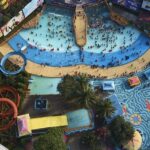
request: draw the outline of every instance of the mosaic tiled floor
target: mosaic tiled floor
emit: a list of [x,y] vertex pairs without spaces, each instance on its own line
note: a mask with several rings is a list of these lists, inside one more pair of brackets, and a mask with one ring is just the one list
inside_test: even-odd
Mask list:
[[150,150],[150,81],[147,79],[145,77],[143,73],[138,73],[139,78],[140,76],[141,81],[141,85],[133,88],[130,88],[127,81],[127,78],[116,79],[115,82],[116,85],[115,94],[118,99],[118,100],[121,105],[123,110],[123,114],[126,120],[130,121],[134,126],[134,128],[138,130],[141,133],[143,141],[142,150]]

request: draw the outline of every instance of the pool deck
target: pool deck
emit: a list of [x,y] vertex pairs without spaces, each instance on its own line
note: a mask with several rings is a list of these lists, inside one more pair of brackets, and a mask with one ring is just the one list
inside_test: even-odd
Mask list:
[[[92,77],[96,77],[103,78],[103,77],[108,78],[113,78],[125,75],[131,73],[136,72],[143,69],[150,61],[149,57],[150,55],[150,50],[148,50],[143,56],[139,58],[132,62],[125,65],[109,68],[108,69],[104,68],[105,69],[99,68],[94,68],[94,69],[89,66],[83,65],[72,66],[66,67],[52,67],[40,65],[35,63],[28,60],[27,63],[26,67],[26,71],[32,74],[41,76],[50,77],[62,77],[67,74],[74,75],[78,75],[76,74],[82,73],[86,74]],[[0,52],[2,55],[6,55],[9,52],[13,51],[11,47],[5,42],[6,43],[1,44],[0,47]],[[14,60],[12,62],[18,64],[18,62]]]
[[81,47],[83,47],[86,43],[87,26],[87,17],[82,7],[83,6],[77,6],[75,12],[75,14],[73,18],[73,23],[75,35],[77,45]]

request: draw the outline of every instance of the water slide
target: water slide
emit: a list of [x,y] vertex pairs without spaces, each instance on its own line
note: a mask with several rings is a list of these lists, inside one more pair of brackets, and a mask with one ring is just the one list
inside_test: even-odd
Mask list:
[[30,121],[31,130],[43,129],[44,128],[55,127],[62,126],[66,126],[68,125],[67,116],[65,115],[61,115],[63,116],[52,116],[37,118],[31,118]]
[[24,137],[22,136],[32,135],[32,130],[38,130],[46,128],[55,127],[64,126],[68,126],[68,122],[67,117],[66,115],[56,116],[51,116],[35,118],[30,118],[29,114],[25,114],[23,115],[17,116],[17,121],[18,133],[18,137]]
[[[1,59],[0,66],[0,70],[3,74],[8,75],[15,75],[19,73],[24,70],[25,67],[27,62],[26,59],[26,57],[24,56],[25,55],[19,52],[11,52],[7,54]],[[8,58],[12,56],[17,56],[21,57],[23,61],[23,65],[21,65],[19,69],[15,71],[10,71],[5,68],[5,64],[7,60],[8,59],[10,59]]]

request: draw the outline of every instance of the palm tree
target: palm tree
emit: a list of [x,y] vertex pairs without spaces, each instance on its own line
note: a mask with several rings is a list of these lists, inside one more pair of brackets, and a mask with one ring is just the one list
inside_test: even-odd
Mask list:
[[81,83],[82,84],[78,87],[80,88],[77,88],[75,98],[74,96],[76,103],[77,103],[82,107],[90,108],[94,106],[99,100],[99,96],[95,94],[95,93],[89,84],[85,84]]
[[99,97],[92,88],[89,82],[88,77],[87,79],[85,75],[83,75],[76,77],[72,77],[67,75],[67,76],[64,77],[61,83],[59,83],[57,88],[60,93],[67,101],[67,102],[72,103],[75,105],[79,105],[81,107],[91,108],[92,106],[98,102],[99,98]]
[[106,118],[104,119],[109,118],[113,115],[114,111],[115,113],[115,108],[113,106],[111,101],[107,99],[105,100],[101,100],[99,104],[97,106],[96,114],[101,118]]

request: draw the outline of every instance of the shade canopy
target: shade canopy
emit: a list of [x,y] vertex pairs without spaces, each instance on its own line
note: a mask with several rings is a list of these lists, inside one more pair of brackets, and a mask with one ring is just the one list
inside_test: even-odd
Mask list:
[[129,85],[132,87],[132,86],[136,86],[140,84],[141,83],[139,77],[135,76],[128,78]]
[[134,135],[133,140],[129,141],[127,145],[124,146],[124,148],[126,148],[128,150],[139,150],[142,144],[142,138],[139,132],[137,131],[135,131]]

